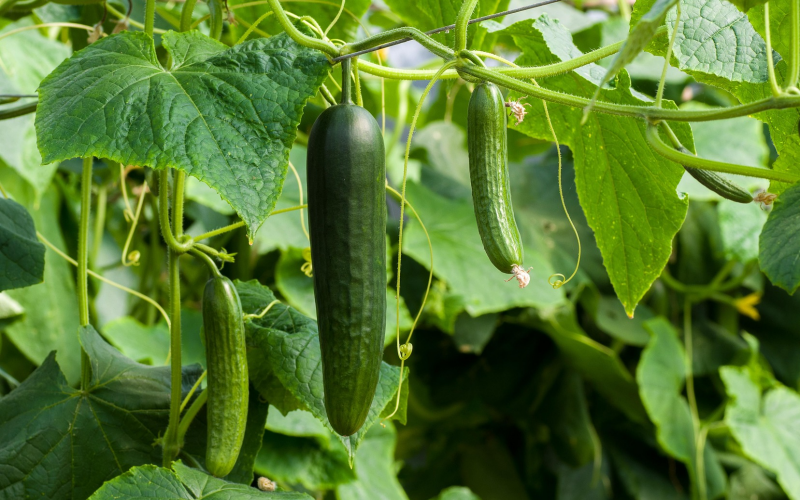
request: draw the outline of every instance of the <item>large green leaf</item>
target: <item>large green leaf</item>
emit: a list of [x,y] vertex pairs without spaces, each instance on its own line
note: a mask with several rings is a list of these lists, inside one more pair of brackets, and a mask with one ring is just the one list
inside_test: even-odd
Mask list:
[[[316,322],[300,314],[292,308],[281,304],[275,304],[263,318],[247,322],[248,350],[258,356],[259,364],[269,367],[259,366],[261,382],[253,381],[259,387],[273,388],[279,383],[278,397],[284,399],[289,395],[295,400],[290,409],[301,408],[308,410],[327,427],[332,431],[325,411],[320,348]],[[354,456],[357,449],[370,427],[377,423],[387,407],[394,408],[400,376],[399,368],[382,362],[378,386],[366,421],[359,431],[352,436],[344,437],[337,435],[350,455]],[[241,297],[244,314],[260,312],[275,299],[271,290],[255,281],[244,282],[236,281],[236,287]],[[401,409],[395,418],[403,418],[406,412]],[[274,402],[271,390],[264,398]],[[402,377],[409,375],[407,369]]]
[[729,399],[725,414],[725,422],[746,456],[777,475],[778,482],[789,497],[794,500],[800,499],[800,417],[800,394],[788,388],[780,385],[769,388],[759,385],[759,378],[750,366],[739,367],[727,366],[720,369],[720,374],[725,386]]
[[[638,120],[595,113],[581,126],[582,113],[580,109],[550,104],[549,110],[559,141],[570,146],[575,156],[576,184],[580,201],[590,226],[593,230],[612,284],[628,314],[632,315],[638,302],[660,274],[670,255],[672,239],[682,223],[689,203],[675,192],[683,172],[679,165],[663,160],[650,149],[645,138],[645,123]],[[500,32],[511,35],[522,54],[515,62],[524,66],[547,64],[571,58],[580,53],[572,43],[570,34],[557,22],[541,15],[534,23],[519,22]],[[566,75],[548,78],[539,84],[556,90],[591,97],[606,70],[592,63]],[[524,122],[514,128],[536,139],[552,140],[552,135],[546,121],[541,100],[528,100],[532,105]],[[649,105],[648,101],[630,89],[630,80],[625,72],[619,75],[616,89],[601,91],[600,96],[603,100],[620,104]],[[685,146],[694,148],[688,124],[673,123],[673,128]]]
[[357,480],[353,482],[340,485],[336,489],[337,500],[371,500],[379,498],[383,500],[409,500],[396,476],[396,470],[394,460],[394,452],[397,436],[394,426],[390,424],[385,427],[379,426],[374,426],[364,440],[361,451],[356,458],[355,469]]
[[[70,55],[70,50],[66,45],[49,39],[36,30],[22,31],[5,39],[0,44],[0,87],[6,93],[34,94],[40,81],[62,61]],[[58,164],[42,165],[41,157],[36,145],[36,137],[33,115],[26,115],[12,119],[0,121],[0,164],[5,164],[12,168],[34,188],[37,198],[41,196],[49,185]],[[33,25],[31,18],[25,18],[19,21],[5,26],[0,32],[0,36],[12,30]],[[12,108],[20,103],[7,105]]]
[[0,202],[0,291],[25,287],[43,282],[45,262],[45,247],[37,238],[33,220],[31,216],[23,206],[11,199],[3,198]]
[[758,240],[767,219],[767,213],[756,203],[745,205],[727,200],[722,200],[717,207],[722,244],[728,259],[737,259],[742,262],[747,262],[758,258],[759,245]]
[[78,52],[62,64],[42,82],[36,124],[39,146],[45,162],[92,155],[111,159],[125,164],[146,165],[157,169],[178,168],[205,182],[219,192],[247,224],[251,236],[266,219],[277,201],[287,169],[288,156],[305,103],[316,92],[330,65],[320,52],[298,46],[286,34],[250,41],[230,48],[197,32],[182,33],[168,32],[162,35],[162,44],[171,55],[171,68],[164,68],[158,63],[152,39],[143,33],[125,32],[102,39]]
[[[792,22],[791,7],[792,0],[773,0],[769,2],[770,18],[770,29],[772,48],[782,56],[787,62],[791,55],[791,26]],[[764,1],[756,0],[750,0],[751,3],[759,3],[760,5],[755,6],[750,10],[746,12],[751,24],[762,37],[766,36],[765,24]],[[788,85],[788,82],[783,82],[782,77],[777,80],[782,85]]]
[[[656,438],[665,452],[684,463],[689,470],[692,480],[693,488],[697,488],[697,453],[695,431],[689,404],[681,393],[686,380],[686,357],[675,330],[664,318],[656,318],[646,323],[645,327],[651,332],[652,338],[643,352],[637,370],[637,380],[642,401],[650,418],[656,426]],[[703,455],[708,499],[718,498],[726,489],[726,476],[710,445],[706,443]]]
[[762,230],[759,242],[759,262],[762,270],[769,278],[772,283],[786,290],[790,293],[794,293],[800,285],[800,267],[798,263],[800,256],[800,183],[788,189],[778,198]]
[[[76,390],[68,385],[56,362],[54,353],[19,387],[0,401],[0,435],[4,436],[3,448],[0,452],[0,493],[6,498],[36,498],[80,500],[87,498],[105,482],[134,466],[161,462],[161,449],[153,444],[167,426],[170,393],[170,371],[168,367],[147,367],[124,357],[102,340],[92,326],[81,328],[81,342],[90,360],[92,372],[91,382],[85,391]],[[196,367],[184,371],[184,391],[188,390],[200,373]]]
[[226,482],[176,462],[171,470],[151,465],[136,467],[103,485],[90,499],[95,500],[136,500],[147,498],[177,500],[198,500],[203,499],[226,500],[253,500],[274,498],[281,500],[312,500],[310,496],[297,492],[284,492],[280,491],[267,493],[247,485]]
[[[673,48],[673,56],[678,63],[678,67],[701,81],[713,83],[720,79],[736,82],[762,83],[767,81],[766,43],[750,23],[747,16],[726,0],[681,0],[681,17],[678,25]],[[675,28],[676,11],[672,11],[666,18],[669,31]]]
[[[58,352],[60,367],[69,383],[76,383],[80,373],[80,349],[77,337],[79,322],[73,270],[65,260],[51,249],[46,249],[45,256],[44,282],[30,287],[7,291],[8,295],[23,307],[26,313],[22,319],[9,326],[6,330],[8,337],[29,360],[36,364],[42,363],[53,349]],[[39,232],[58,248],[66,248],[60,227],[59,212],[61,197],[55,187],[51,187],[35,208],[32,195],[23,202],[34,218],[34,222]],[[14,198],[22,202],[24,189],[13,189]],[[7,177],[2,177],[5,188],[11,190],[12,185]]]
[[[417,211],[428,231],[433,249],[433,274],[448,284],[451,292],[462,296],[466,310],[472,317],[516,307],[543,307],[556,305],[563,300],[563,291],[553,289],[547,285],[547,278],[554,271],[538,250],[535,240],[522,239],[525,246],[524,261],[526,267],[531,267],[531,285],[521,290],[515,283],[505,282],[510,276],[499,272],[489,261],[482,246],[472,205],[468,200],[449,200],[432,192],[420,184],[409,181],[407,188],[407,198]],[[416,220],[410,220],[404,233],[403,253],[430,269],[430,250],[424,233]]]

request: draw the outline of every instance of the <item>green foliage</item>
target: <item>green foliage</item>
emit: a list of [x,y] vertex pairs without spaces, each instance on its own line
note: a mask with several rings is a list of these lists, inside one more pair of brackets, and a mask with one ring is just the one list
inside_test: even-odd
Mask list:
[[[7,436],[4,446],[5,452],[0,459],[7,473],[3,486],[4,490],[15,497],[38,496],[49,498],[87,498],[107,480],[121,474],[134,466],[157,461],[161,451],[151,444],[165,428],[169,399],[169,369],[165,367],[149,367],[133,362],[104,342],[92,327],[83,327],[81,331],[81,343],[91,361],[92,379],[85,392],[70,388],[55,359],[55,353],[51,353],[38,369],[12,394],[0,400],[0,435]],[[191,366],[185,372],[186,391],[200,373]]]
[[[325,59],[319,53],[299,47],[285,35],[249,42],[231,49],[198,33],[163,35],[163,43],[172,58],[168,71],[159,64],[152,40],[143,34],[123,33],[100,41],[77,53],[57,68],[40,86],[41,103],[37,117],[37,137],[46,163],[78,156],[95,155],[130,164],[146,165],[156,169],[178,168],[214,187],[246,222],[251,235],[259,228],[275,205],[286,175],[289,150],[306,101],[315,93],[325,74]],[[129,67],[128,80],[123,87],[116,82],[114,68]],[[286,131],[272,132],[266,123],[285,124]],[[231,114],[232,109],[241,109],[242,115]]]
[[256,500],[260,498],[276,498],[284,500],[306,500],[312,498],[305,494],[294,492],[283,492],[263,493],[249,486],[231,483],[215,478],[176,462],[171,470],[149,465],[134,468],[122,475],[107,483],[92,496],[92,500],[131,500],[141,497],[141,485],[146,484],[151,486],[147,491],[148,496],[189,500],[193,499],[210,498],[225,500],[239,499],[244,500]]
[[0,199],[0,291],[5,290],[25,287],[39,283],[43,281],[45,247],[37,238],[32,218],[25,208],[15,201],[8,199]]
[[[798,289],[796,185],[724,175],[752,193],[762,189],[779,196],[773,206],[724,201],[652,151],[645,139],[646,117],[665,115],[682,146],[731,173],[740,165],[800,176],[800,98],[790,93],[771,99],[763,0],[682,0],[678,26],[674,0],[637,0],[631,16],[587,2],[557,3],[469,27],[469,45],[486,63],[486,80],[528,90],[522,120],[509,113],[509,186],[532,283],[522,291],[489,263],[478,236],[468,172],[467,105],[475,82],[454,79],[452,70],[420,106],[408,164],[407,197],[430,234],[433,259],[422,226],[407,207],[402,245],[398,240],[399,204],[389,196],[386,235],[387,321],[379,388],[364,429],[347,439],[333,433],[325,412],[313,282],[304,251],[313,246],[304,232],[307,137],[326,104],[320,84],[338,100],[341,71],[313,48],[339,12],[340,1],[228,2],[228,16],[200,1],[192,17],[198,30],[175,34],[185,2],[156,3],[154,39],[135,27],[149,19],[147,0],[132,2],[131,29],[112,35],[125,4],[58,5],[14,0],[0,4],[0,95],[40,93],[38,112],[3,120],[34,100],[0,97],[0,182],[7,195],[0,203],[0,287],[20,286],[0,296],[0,498],[290,498],[432,500],[651,500],[800,500],[797,448],[800,368],[800,298],[786,293]],[[238,287],[246,313],[265,315],[247,319],[249,408],[242,452],[229,476],[216,480],[205,473],[207,419],[202,384],[183,402],[206,362],[200,297],[209,269],[193,250],[206,253]],[[395,78],[428,79],[435,64],[408,44],[374,55],[359,56],[360,98],[383,130],[389,186],[400,191],[408,129],[422,86]],[[338,46],[401,26],[427,30],[453,23],[461,0],[348,0],[326,37]],[[793,2],[771,0],[770,26],[777,87],[786,90],[792,53]],[[219,229],[186,255],[166,250],[159,215],[168,216],[177,242]],[[413,351],[401,374],[396,346],[395,289],[400,258],[400,343],[414,326]],[[528,4],[523,0],[480,0],[473,18]],[[489,51],[529,68],[504,81]],[[676,36],[659,111],[654,103],[671,34]],[[88,252],[89,285],[63,256],[82,256]],[[556,291],[546,283],[555,272],[569,274],[581,256],[574,279]],[[82,160],[73,157],[95,156],[90,187],[82,182]],[[181,331],[179,364],[176,331],[144,296],[158,303]],[[84,24],[87,29],[57,26],[28,30],[37,22]],[[157,185],[161,168],[173,169],[170,185]],[[167,193],[169,215],[160,213],[157,191]],[[583,109],[597,92],[599,100],[583,125]],[[87,307],[91,326],[79,327],[78,311]],[[544,96],[560,150],[556,149],[542,100]],[[150,190],[133,223],[145,179]],[[176,169],[191,174],[182,193]],[[213,25],[222,28],[219,41],[205,36]],[[431,38],[452,46],[452,31]],[[746,116],[737,106],[760,101]],[[278,5],[294,14],[280,20]],[[508,91],[504,101],[525,97]]]
[[794,228],[798,220],[798,209],[800,201],[800,186],[794,186],[783,193],[781,197],[775,203],[775,208],[770,214],[764,227],[759,242],[759,262],[764,272],[774,284],[793,294],[800,285],[800,270],[794,264],[800,254],[800,241],[797,240]]

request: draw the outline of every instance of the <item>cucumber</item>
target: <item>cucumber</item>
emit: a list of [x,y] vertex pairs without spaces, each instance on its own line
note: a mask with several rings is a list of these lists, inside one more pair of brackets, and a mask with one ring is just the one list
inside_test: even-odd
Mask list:
[[208,376],[207,425],[206,469],[216,477],[226,476],[234,467],[244,439],[248,409],[248,375],[246,354],[245,333],[240,298],[232,282],[226,277],[219,275],[211,278],[205,286],[202,306]]
[[507,160],[507,118],[503,97],[498,87],[490,82],[483,82],[475,87],[469,102],[467,127],[469,166],[474,210],[483,247],[492,264],[503,273],[516,274],[522,265],[523,249],[512,206]]
[[[747,204],[753,202],[753,196],[747,191],[713,172],[684,166],[684,169],[695,179],[706,188],[726,199],[739,203]],[[687,150],[681,147],[681,153],[692,154]]]
[[[335,431],[344,436],[352,435],[363,425],[374,397],[382,358],[386,308],[386,246],[385,152],[380,128],[370,112],[350,102],[350,78],[344,77],[342,102],[325,110],[317,119],[310,132],[307,150],[307,172],[309,223],[314,286],[323,372],[324,398],[328,420]],[[342,63],[343,75],[349,75],[350,60]]]

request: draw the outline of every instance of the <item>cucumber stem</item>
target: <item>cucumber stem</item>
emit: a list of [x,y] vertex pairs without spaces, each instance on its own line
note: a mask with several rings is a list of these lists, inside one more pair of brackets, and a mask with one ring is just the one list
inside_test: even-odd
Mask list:
[[469,20],[479,0],[464,0],[458,13],[455,25],[455,50],[458,51],[465,50],[467,46],[467,29]]
[[[78,263],[77,286],[77,291],[79,307],[79,318],[81,327],[89,326],[88,269],[88,245],[89,217],[91,206],[91,192],[93,157],[89,156],[83,160],[81,187],[81,207],[79,227],[77,265]],[[91,365],[87,354],[82,347],[81,352],[81,390],[87,390],[91,381]]]
[[351,87],[352,89],[350,74],[351,76],[351,59],[344,59],[341,64],[342,77],[341,81],[342,88],[340,104],[353,104]]

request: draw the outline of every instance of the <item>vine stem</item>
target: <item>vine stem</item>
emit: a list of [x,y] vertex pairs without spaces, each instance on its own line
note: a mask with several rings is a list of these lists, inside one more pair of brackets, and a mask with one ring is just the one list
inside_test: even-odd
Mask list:
[[[601,101],[595,102],[593,111],[620,116],[638,117],[656,121],[663,120],[692,122],[709,121],[745,116],[772,109],[780,109],[800,107],[800,96],[791,96],[783,95],[779,97],[771,97],[739,105],[719,109],[705,110],[681,110],[617,104]],[[589,99],[539,87],[533,85],[488,68],[482,68],[472,65],[464,65],[458,69],[472,76],[492,82],[511,90],[540,99],[577,108],[584,108],[590,103]]]
[[[661,77],[659,81],[657,92],[654,105],[657,108],[661,108],[663,93],[665,85],[666,77],[670,63],[673,48],[680,22],[681,12],[681,4],[679,0],[676,5],[676,19],[672,34],[671,34],[665,57],[665,61],[663,67]],[[627,1],[625,0],[621,0],[621,3]]]
[[[234,230],[242,227],[245,225],[244,221],[239,221],[224,227],[204,233],[193,238],[195,242],[214,237]],[[284,209],[276,210],[270,213],[270,217],[276,215],[293,211],[300,210],[307,208],[307,204],[301,204],[301,205],[290,207]]]
[[173,233],[170,227],[169,216],[169,170],[165,169],[159,172],[159,215],[162,235],[166,243],[169,250],[178,254],[186,253],[193,247],[193,240],[179,242],[176,236],[182,236],[183,205],[182,201],[183,185],[185,181],[185,175],[182,171],[176,170],[176,174],[174,179],[176,186],[180,181],[181,193],[181,201],[180,206],[173,204],[173,216],[177,210],[181,216],[175,218],[181,222],[181,229]]
[[[88,247],[89,217],[91,209],[91,196],[93,157],[83,158],[81,186],[81,207],[78,238],[77,273],[77,289],[80,325],[84,327],[89,325],[88,270]],[[82,348],[81,353],[81,390],[87,390],[91,381],[91,366],[87,353]]]
[[285,32],[296,42],[304,46],[318,50],[330,56],[335,57],[339,55],[339,51],[334,45],[306,35],[300,32],[291,22],[282,7],[279,0],[268,0],[268,3]]
[[772,95],[776,97],[781,95],[781,90],[776,78],[772,51],[770,20],[770,15],[769,2],[764,3],[765,27],[765,36],[766,48],[768,77],[770,84]]
[[[180,444],[178,430],[180,423],[180,410],[182,390],[181,339],[181,309],[179,261],[180,253],[170,247],[168,251],[169,299],[171,323],[170,332],[170,350],[171,356],[170,363],[171,375],[170,414],[168,426],[163,439],[163,465],[168,468],[180,450]],[[176,170],[173,185],[173,198],[172,225],[176,236],[181,236],[183,232],[183,206],[185,173]],[[168,209],[168,203],[162,203],[159,208],[162,225],[162,234],[173,236],[169,226]],[[170,187],[167,182],[160,182],[159,189],[163,202]],[[162,181],[167,177],[163,170],[161,178]]]
[[458,52],[467,49],[467,30],[469,20],[479,0],[464,0],[457,16],[455,26],[455,51]]
[[98,191],[97,202],[97,213],[95,217],[94,231],[92,241],[93,243],[90,255],[90,261],[93,267],[97,267],[97,261],[102,241],[106,218],[107,208],[107,199],[108,187],[105,185],[101,185]]
[[[793,183],[800,181],[800,176],[787,172],[782,172],[769,169],[737,165],[702,158],[681,152],[665,144],[658,134],[658,125],[649,124],[647,128],[646,137],[651,148],[662,157],[686,167],[766,179],[782,182]],[[668,127],[667,123],[662,123],[663,126]],[[672,140],[677,142],[677,136]]]
[[180,24],[180,31],[184,32],[191,30],[192,21],[192,17],[197,0],[186,0],[183,7],[181,11]]
[[146,0],[145,10],[144,29],[146,34],[152,37],[153,35],[155,16],[155,0]]
[[790,16],[791,18],[791,51],[789,65],[788,80],[785,82],[787,87],[792,87],[798,84],[798,79],[800,79],[800,2],[797,0],[790,0],[791,10]]

